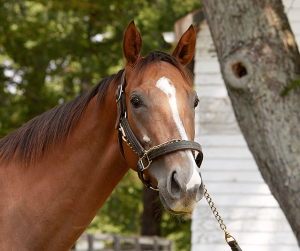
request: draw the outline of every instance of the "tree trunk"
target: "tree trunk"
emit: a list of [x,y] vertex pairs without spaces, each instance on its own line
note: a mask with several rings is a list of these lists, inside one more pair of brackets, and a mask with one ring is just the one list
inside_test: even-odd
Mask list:
[[159,226],[161,218],[161,213],[162,211],[160,202],[158,200],[158,193],[152,190],[145,187],[143,189],[143,202],[144,210],[142,216],[142,230],[141,235],[143,235],[154,236],[154,235],[158,236],[160,235],[160,231]]
[[[153,190],[143,187],[143,206],[144,210],[142,216],[142,228],[141,235],[154,236],[160,236],[160,227],[161,215],[162,211],[160,202],[158,200],[158,193]],[[153,245],[141,245],[141,250],[149,250],[153,249]]]
[[300,68],[300,56],[290,27],[281,0],[202,0],[203,7],[212,35],[217,52],[223,77],[229,94],[238,123],[261,172],[272,193],[279,203],[289,222],[300,246],[300,102],[300,86],[290,90],[285,97],[280,95],[287,85],[291,84],[295,79],[299,78]]

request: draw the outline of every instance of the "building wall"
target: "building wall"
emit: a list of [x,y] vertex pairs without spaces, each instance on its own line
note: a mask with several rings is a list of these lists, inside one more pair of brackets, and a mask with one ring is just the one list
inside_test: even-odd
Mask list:
[[[221,75],[218,60],[208,26],[204,21],[197,35],[195,62],[195,86],[200,100],[200,104],[197,109],[196,120],[196,141],[203,145],[204,159],[201,169],[203,180],[228,230],[238,241],[244,251],[300,251],[297,242],[285,217],[277,202],[271,194],[263,179],[242,135],[235,118],[229,97]],[[204,198],[198,204],[192,215],[192,251],[226,251],[230,250],[224,239],[224,235]],[[300,44],[300,0],[283,0],[289,19],[298,44]]]

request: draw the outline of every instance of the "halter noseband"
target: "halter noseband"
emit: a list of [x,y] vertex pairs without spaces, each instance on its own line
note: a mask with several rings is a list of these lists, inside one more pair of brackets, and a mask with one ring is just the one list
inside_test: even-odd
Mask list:
[[[194,151],[198,151],[198,155],[194,160],[199,168],[203,159],[203,155],[201,146],[198,142],[177,139],[171,140],[150,148],[151,149],[146,150],[139,141],[132,130],[129,123],[127,116],[126,97],[125,92],[126,82],[125,71],[124,71],[121,79],[121,83],[118,87],[116,94],[117,110],[117,119],[115,127],[118,131],[119,144],[121,153],[124,158],[125,158],[122,141],[125,141],[128,146],[140,157],[137,164],[138,176],[144,185],[148,188],[158,191],[158,188],[153,185],[150,181],[145,179],[143,172],[148,169],[153,160],[163,155],[174,152],[180,150],[192,150],[194,155]],[[144,166],[144,161],[146,163]]]

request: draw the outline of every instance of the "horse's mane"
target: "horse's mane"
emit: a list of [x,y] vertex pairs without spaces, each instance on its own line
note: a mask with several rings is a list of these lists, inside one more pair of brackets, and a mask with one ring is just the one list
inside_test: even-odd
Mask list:
[[[21,127],[6,136],[0,140],[0,161],[9,161],[16,153],[16,158],[22,162],[29,163],[35,160],[42,155],[43,152],[55,143],[65,140],[88,105],[91,100],[98,94],[97,101],[97,105],[100,105],[110,84],[116,85],[120,82],[121,76],[124,71],[124,69],[115,74],[114,74],[102,80],[90,90],[67,102],[61,105],[57,106],[41,115],[34,118]],[[174,57],[161,51],[153,51],[139,61],[134,67],[135,73],[142,73],[150,63],[163,61],[168,62],[178,68],[185,78],[190,82],[192,78],[188,70],[180,64],[180,62]]]

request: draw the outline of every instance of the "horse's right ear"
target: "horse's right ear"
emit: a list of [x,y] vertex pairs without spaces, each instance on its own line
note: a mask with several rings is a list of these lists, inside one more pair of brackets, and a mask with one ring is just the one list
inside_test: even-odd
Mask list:
[[134,21],[131,21],[126,30],[123,40],[123,52],[127,62],[131,65],[134,65],[136,62],[141,56],[142,41],[141,36],[134,23]]

